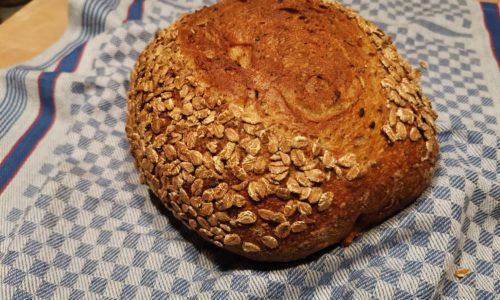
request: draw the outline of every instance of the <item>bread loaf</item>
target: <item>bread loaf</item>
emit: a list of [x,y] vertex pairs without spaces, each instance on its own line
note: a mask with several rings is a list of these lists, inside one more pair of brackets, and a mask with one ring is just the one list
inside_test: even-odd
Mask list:
[[174,216],[211,243],[252,259],[263,261],[289,261],[299,259],[344,240],[350,242],[355,234],[383,221],[413,202],[429,184],[433,174],[438,152],[435,123],[436,115],[419,85],[419,72],[402,59],[388,35],[352,10],[339,4],[312,0],[252,0],[246,1],[226,0],[184,16],[173,25],[159,32],[139,57],[131,76],[126,130],[141,178],[172,212]]

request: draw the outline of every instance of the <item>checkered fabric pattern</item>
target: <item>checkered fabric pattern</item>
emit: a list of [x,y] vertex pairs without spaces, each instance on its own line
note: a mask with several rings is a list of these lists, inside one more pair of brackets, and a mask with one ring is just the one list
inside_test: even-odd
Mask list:
[[[488,69],[494,60],[490,52],[485,51],[487,36],[480,17],[479,7],[474,1],[458,0],[376,0],[349,0],[344,2],[376,22],[391,35],[404,57],[417,67],[420,60],[428,61],[430,68],[422,71],[422,85],[439,114],[438,127],[441,152],[435,177],[431,185],[415,204],[363,235],[348,248],[332,247],[300,263],[269,265],[251,262],[213,247],[178,223],[138,179],[124,131],[129,73],[138,55],[159,28],[166,26],[182,13],[209,4],[209,1],[183,1],[164,0],[145,2],[140,20],[122,23],[123,15],[132,14],[140,1],[123,1],[112,6],[100,29],[88,35],[79,68],[61,73],[57,82],[55,96],[59,116],[52,130],[59,130],[57,135],[48,133],[50,145],[37,147],[31,157],[44,157],[27,163],[34,166],[29,175],[18,175],[11,184],[20,183],[21,189],[7,190],[0,198],[3,216],[0,220],[0,299],[134,299],[165,299],[169,298],[216,299],[497,299],[500,292],[500,129],[500,74],[497,69]],[[453,274],[458,267],[468,268],[473,272],[460,280]],[[98,12],[76,4],[85,19]],[[33,78],[27,75],[20,84],[26,89]],[[41,70],[26,68],[28,74]],[[14,89],[13,85],[3,85],[8,89]],[[100,23],[90,22],[90,28]]]

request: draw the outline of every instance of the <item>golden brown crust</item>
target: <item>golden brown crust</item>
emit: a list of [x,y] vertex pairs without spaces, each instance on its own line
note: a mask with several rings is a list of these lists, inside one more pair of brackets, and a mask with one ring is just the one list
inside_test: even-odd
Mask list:
[[428,185],[432,177],[438,151],[434,123],[436,116],[419,86],[419,75],[401,58],[387,35],[352,11],[336,3],[327,4],[317,0],[304,1],[227,0],[184,17],[172,26],[160,32],[141,55],[131,77],[127,132],[141,177],[179,220],[216,245],[250,258],[265,261],[287,261],[299,259],[340,241],[354,231],[360,231],[384,220],[414,201]]

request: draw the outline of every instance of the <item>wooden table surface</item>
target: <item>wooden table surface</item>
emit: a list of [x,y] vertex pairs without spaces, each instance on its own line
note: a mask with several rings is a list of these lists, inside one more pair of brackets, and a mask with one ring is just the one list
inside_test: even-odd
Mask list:
[[0,25],[0,68],[16,64],[30,59],[42,52],[59,39],[63,34],[67,26],[68,18],[67,14],[68,6],[67,0],[33,0]]
[[[33,0],[15,14],[0,25],[0,39],[1,43],[0,50],[0,68],[5,67],[23,62],[32,58],[46,49],[60,38],[66,29],[68,20],[67,15],[67,0]],[[500,3],[500,0],[478,0],[484,2]]]

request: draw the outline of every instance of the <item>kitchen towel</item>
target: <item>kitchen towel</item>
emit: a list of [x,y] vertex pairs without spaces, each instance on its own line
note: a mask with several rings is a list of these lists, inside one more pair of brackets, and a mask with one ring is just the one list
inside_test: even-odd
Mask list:
[[[401,52],[417,69],[422,60],[430,66],[422,71],[422,86],[439,115],[437,123],[441,150],[436,173],[431,185],[413,205],[360,237],[348,248],[332,247],[301,262],[271,265],[248,261],[210,245],[179,224],[139,182],[124,130],[130,72],[138,55],[159,28],[165,27],[183,13],[211,4],[212,1],[70,0],[70,26],[60,41],[32,61],[0,71],[0,299],[148,299],[186,298],[196,299],[498,299],[500,288],[500,75],[478,1],[467,0],[347,0],[343,2],[378,24],[391,35]],[[461,279],[454,275],[458,268],[470,269],[471,273]]]

